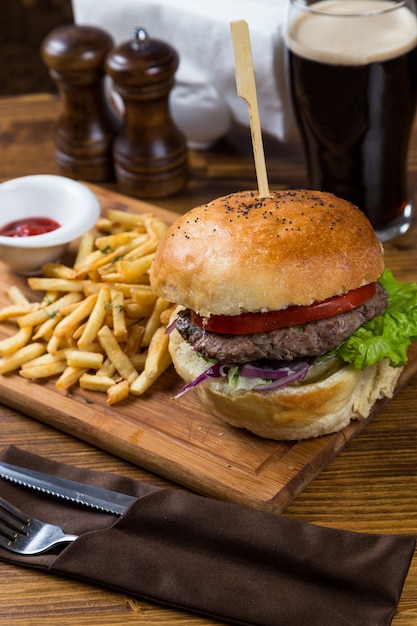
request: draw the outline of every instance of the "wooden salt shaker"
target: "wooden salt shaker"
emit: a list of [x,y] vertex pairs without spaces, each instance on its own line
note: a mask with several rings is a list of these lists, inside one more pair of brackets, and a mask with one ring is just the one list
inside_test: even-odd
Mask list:
[[122,99],[124,107],[124,122],[120,131],[114,142],[113,153],[116,177],[121,191],[133,196],[154,198],[172,195],[180,191],[187,182],[187,151],[185,138],[172,120],[169,108],[169,95],[174,83],[174,76],[179,62],[177,52],[166,43],[158,40],[150,39],[144,29],[138,28],[133,31],[131,40],[123,43],[108,54],[106,62],[106,71],[113,79],[115,89]]
[[55,156],[63,175],[92,182],[102,182],[114,179],[112,143],[119,126],[116,116],[108,106],[105,93],[105,75],[104,64],[107,54],[114,44],[113,40],[109,34],[103,30],[95,27],[71,25],[56,28],[46,36],[41,45],[41,54],[51,76],[58,88],[61,100],[61,111],[55,126]]

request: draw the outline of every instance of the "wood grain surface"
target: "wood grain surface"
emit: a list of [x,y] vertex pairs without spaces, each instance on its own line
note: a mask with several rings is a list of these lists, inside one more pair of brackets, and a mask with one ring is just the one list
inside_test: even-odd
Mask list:
[[[31,381],[16,374],[0,376],[0,394],[4,403],[32,417],[119,456],[202,494],[274,512],[282,512],[288,505],[322,469],[328,465],[384,404],[379,402],[366,422],[354,420],[343,431],[330,435],[298,442],[278,442],[257,437],[246,431],[229,426],[209,413],[200,403],[195,393],[191,392],[176,401],[174,397],[182,382],[171,367],[146,394],[140,397],[132,397],[113,406],[106,405],[106,394],[85,391],[76,386],[65,393],[56,390],[53,379],[40,382]],[[175,219],[176,214],[114,192],[89,185],[99,199],[104,213],[110,207],[135,212],[146,212],[150,210],[170,223]],[[0,273],[0,287],[4,293],[10,285],[18,283],[24,288],[27,282],[3,267]],[[408,364],[403,373],[398,389],[405,385],[417,369],[417,350],[411,350]],[[43,296],[30,291],[30,299]]]
[[[417,535],[417,380],[415,376],[398,394],[395,399],[387,403],[349,444],[286,508],[283,515],[295,519],[324,526],[361,532],[392,533]],[[220,622],[155,605],[96,587],[1,563],[0,568],[0,623],[13,626],[100,625],[210,626]],[[39,95],[16,98],[0,98],[0,179],[38,173],[58,173],[53,153],[52,130],[60,106],[55,96]],[[12,443],[37,454],[59,461],[93,469],[118,473],[157,485],[179,489],[183,487],[122,458],[45,424],[5,405],[0,406],[0,448]],[[184,193],[164,201],[164,208],[180,213],[217,196],[256,185],[250,137],[245,129],[236,128],[210,151],[190,154],[190,181]],[[269,179],[271,188],[283,185],[302,188],[306,183],[304,162],[297,142],[284,145],[265,137],[265,146]],[[415,224],[406,235],[385,246],[387,264],[399,279],[417,281],[417,228]],[[397,612],[393,619],[392,626],[415,626],[417,622],[417,553],[411,564]],[[413,195],[417,192],[417,131],[415,127],[410,148],[408,165],[410,190]],[[115,183],[108,183],[102,187],[115,191]]]

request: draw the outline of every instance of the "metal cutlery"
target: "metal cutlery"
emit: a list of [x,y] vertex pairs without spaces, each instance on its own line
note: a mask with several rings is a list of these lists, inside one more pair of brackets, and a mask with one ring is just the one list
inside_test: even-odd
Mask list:
[[125,511],[137,498],[123,493],[117,492],[51,475],[25,468],[0,462],[0,477],[15,483],[41,492],[45,494],[90,507],[105,512],[122,515]]
[[0,498],[0,546],[10,551],[24,555],[36,555],[48,551],[57,546],[63,546],[72,542],[79,537],[76,535],[67,534],[58,526],[41,521],[27,515],[2,498]]

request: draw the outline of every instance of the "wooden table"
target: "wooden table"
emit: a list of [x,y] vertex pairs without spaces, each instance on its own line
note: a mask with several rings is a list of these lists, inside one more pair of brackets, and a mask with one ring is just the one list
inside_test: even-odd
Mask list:
[[[398,396],[383,409],[363,431],[305,490],[286,510],[283,515],[324,526],[367,532],[417,534],[417,380],[413,380]],[[0,623],[24,625],[87,624],[189,625],[204,626],[218,622],[159,607],[105,590],[0,563]],[[39,173],[59,173],[53,156],[52,128],[60,104],[52,94],[0,99],[0,179]],[[61,462],[122,474],[159,485],[169,485],[168,481],[5,407],[0,405],[0,449],[10,443]],[[191,176],[187,190],[179,196],[158,203],[179,213],[220,195],[256,186],[249,132],[238,128],[210,151],[190,154]],[[285,146],[265,137],[265,148],[270,186],[285,185],[294,187],[306,185],[304,162],[298,145]],[[386,246],[387,263],[398,278],[417,281],[417,224],[407,234]],[[412,626],[417,624],[417,553],[407,577],[398,612],[393,621],[394,626]],[[409,179],[411,191],[415,194],[417,186],[417,125],[409,154]]]

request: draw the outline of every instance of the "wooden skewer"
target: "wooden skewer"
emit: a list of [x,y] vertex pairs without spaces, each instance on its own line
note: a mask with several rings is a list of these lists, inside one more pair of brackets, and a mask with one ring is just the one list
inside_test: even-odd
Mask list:
[[260,197],[269,197],[269,190],[260,121],[257,98],[255,78],[251,46],[248,25],[245,20],[238,20],[230,23],[235,61],[235,69],[237,89],[238,96],[245,100],[248,105],[253,148],[256,172]]

